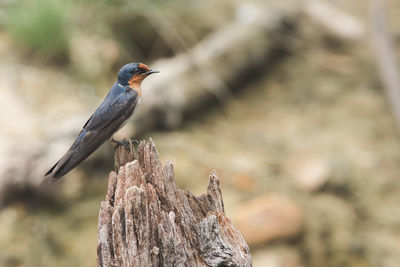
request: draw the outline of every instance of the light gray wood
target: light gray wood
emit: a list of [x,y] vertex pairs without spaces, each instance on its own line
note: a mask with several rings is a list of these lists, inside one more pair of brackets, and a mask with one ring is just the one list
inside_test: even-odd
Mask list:
[[371,38],[381,79],[389,102],[390,103],[399,128],[400,130],[400,69],[397,60],[396,49],[387,26],[387,12],[386,1],[380,0],[370,0],[369,8],[370,10]]
[[224,213],[224,205],[217,175],[213,170],[210,177],[207,193],[197,197],[189,191],[183,191],[177,187],[174,176],[172,162],[167,162],[163,167],[161,163],[154,143],[142,141],[138,147],[138,154],[135,156],[134,147],[131,141],[128,151],[122,146],[117,147],[115,152],[116,166],[119,172],[110,172],[106,200],[102,202],[99,214],[98,237],[98,266],[227,266],[252,266],[249,248],[240,233],[235,229],[230,220]]

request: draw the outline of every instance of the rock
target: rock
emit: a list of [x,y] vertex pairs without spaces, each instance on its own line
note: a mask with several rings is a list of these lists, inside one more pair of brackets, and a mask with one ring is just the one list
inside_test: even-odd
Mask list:
[[275,239],[288,238],[292,238],[297,236],[301,232],[303,224],[303,213],[299,206],[291,200],[283,196],[275,194],[266,194],[255,198],[244,203],[238,207],[233,222],[242,234],[248,244],[251,245],[263,244]]
[[287,174],[291,179],[293,183],[297,188],[308,192],[315,191],[321,188],[328,180],[331,174],[331,170],[329,165],[326,160],[317,155],[306,155],[302,154],[293,157],[288,161],[285,167],[285,170]]

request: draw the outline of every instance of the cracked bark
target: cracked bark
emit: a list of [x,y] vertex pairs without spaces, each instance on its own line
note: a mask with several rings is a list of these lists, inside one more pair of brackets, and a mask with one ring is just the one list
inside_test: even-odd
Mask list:
[[128,150],[122,146],[117,147],[115,153],[115,165],[118,172],[110,172],[106,200],[102,202],[99,214],[97,258],[98,266],[252,266],[249,248],[241,235],[233,226],[229,218],[225,215],[219,180],[215,172],[211,172],[207,193],[200,196],[195,196],[189,191],[184,191],[178,188],[175,182],[172,163],[168,162],[163,166],[159,159],[155,145],[150,139],[150,143],[143,141],[139,144],[137,154],[131,141]]

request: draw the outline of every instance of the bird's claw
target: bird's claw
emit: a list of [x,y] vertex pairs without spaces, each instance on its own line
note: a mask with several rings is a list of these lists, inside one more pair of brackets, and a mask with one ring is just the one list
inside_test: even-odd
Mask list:
[[113,148],[117,148],[116,147],[121,145],[122,147],[123,145],[126,150],[130,150],[130,148],[129,141],[125,139],[120,141],[118,140],[114,140],[116,139],[112,138],[111,141],[112,142],[116,143],[116,146]]
[[131,139],[132,142],[135,142],[138,146],[140,143],[140,141],[135,139]]

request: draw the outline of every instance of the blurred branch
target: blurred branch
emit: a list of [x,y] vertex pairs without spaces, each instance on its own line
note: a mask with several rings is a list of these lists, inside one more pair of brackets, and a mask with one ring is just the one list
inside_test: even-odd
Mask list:
[[396,55],[393,43],[387,28],[386,21],[385,0],[370,0],[370,11],[371,33],[372,41],[378,64],[379,70],[383,84],[396,118],[399,128],[400,126],[400,76],[399,67],[396,60]]
[[[196,64],[196,60],[191,59],[190,47],[191,49],[190,43],[199,43],[194,34],[189,28],[185,27],[187,35],[183,36],[177,31],[167,15],[156,5],[149,2],[153,14],[148,19],[149,23],[153,24],[155,29],[158,29],[159,34],[177,55],[181,49],[177,46],[176,41],[182,48],[186,52],[182,54],[187,58],[187,62],[191,62],[198,71],[199,75],[194,77],[198,83],[202,85],[206,90],[215,96],[218,101],[222,104],[228,101],[234,101],[233,95],[228,85],[216,74],[203,66]],[[185,23],[178,18],[180,17],[175,15],[174,19],[180,21],[180,24],[185,25]],[[190,42],[185,40],[189,37]],[[220,88],[220,90],[213,90],[216,88]]]
[[268,73],[286,54],[280,42],[271,39],[270,35],[278,31],[285,31],[288,26],[298,19],[297,10],[289,8],[275,8],[273,12],[268,12],[270,5],[245,4],[239,5],[238,9],[244,9],[246,19],[239,18],[227,24],[210,34],[185,53],[181,53],[170,59],[160,60],[152,64],[153,68],[162,70],[156,79],[151,79],[146,82],[148,88],[144,93],[145,100],[139,107],[135,117],[135,132],[139,135],[156,126],[171,129],[180,125],[184,119],[193,114],[201,111],[211,103],[217,101],[223,102],[231,97],[232,92],[240,90],[246,83],[253,80],[259,75]]

